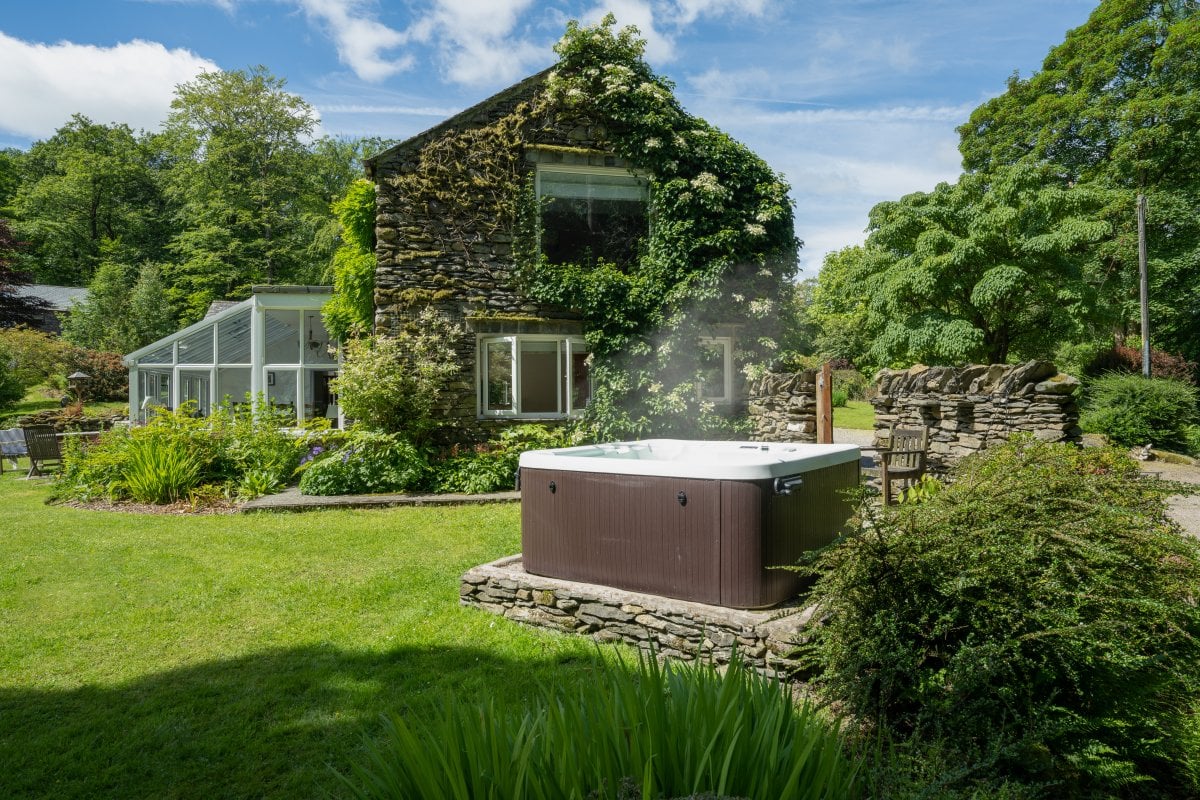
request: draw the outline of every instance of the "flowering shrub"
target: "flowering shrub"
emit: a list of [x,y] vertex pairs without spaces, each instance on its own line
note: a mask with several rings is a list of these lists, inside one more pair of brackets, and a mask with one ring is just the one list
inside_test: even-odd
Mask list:
[[310,495],[331,495],[400,492],[421,488],[428,474],[429,467],[424,455],[400,435],[376,432],[360,429],[350,433],[339,449],[308,454],[314,458],[301,475],[300,493]]

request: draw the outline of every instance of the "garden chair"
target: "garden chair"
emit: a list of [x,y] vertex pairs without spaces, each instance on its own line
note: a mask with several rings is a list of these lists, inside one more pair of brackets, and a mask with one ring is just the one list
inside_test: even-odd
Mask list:
[[893,424],[889,431],[888,447],[880,449],[878,453],[884,506],[890,504],[892,498],[891,481],[904,480],[910,485],[926,473],[926,457],[928,445],[928,428],[901,428]]
[[19,457],[27,454],[27,450],[24,437],[20,428],[0,429],[0,475],[4,469],[4,458],[12,461],[12,469],[17,469]]
[[31,466],[27,478],[45,474],[42,469],[53,464],[61,469],[62,462],[61,446],[53,426],[45,425],[35,425],[23,429],[26,447]]

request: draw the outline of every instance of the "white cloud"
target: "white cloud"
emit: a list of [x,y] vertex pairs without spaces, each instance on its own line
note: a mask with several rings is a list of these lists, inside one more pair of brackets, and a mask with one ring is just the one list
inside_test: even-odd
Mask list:
[[340,61],[350,67],[359,78],[369,81],[379,81],[410,68],[414,59],[409,55],[392,58],[385,57],[385,53],[407,44],[409,37],[405,32],[395,30],[372,18],[363,0],[299,0],[299,4],[307,16],[325,26],[335,44]]
[[106,47],[60,42],[52,45],[28,42],[0,33],[0,130],[27,137],[43,139],[67,122],[72,113],[81,113],[102,124],[118,120],[135,128],[154,129],[166,118],[176,85],[194,79],[201,72],[219,70],[217,64],[185,49],[168,49],[159,43],[137,40]]
[[675,0],[671,12],[672,22],[678,25],[689,25],[701,16],[741,15],[748,16],[761,16],[766,12],[767,0]]
[[548,60],[547,49],[512,35],[521,15],[534,0],[490,0],[486,4],[470,0],[436,0],[431,11],[409,30],[416,41],[436,44],[448,78],[457,83],[469,85],[491,85],[514,81],[525,76],[533,64]]

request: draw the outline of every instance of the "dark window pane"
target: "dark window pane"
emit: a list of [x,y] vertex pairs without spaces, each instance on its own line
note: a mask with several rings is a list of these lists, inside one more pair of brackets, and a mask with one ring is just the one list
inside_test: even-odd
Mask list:
[[543,198],[550,198],[544,205],[542,215],[542,251],[551,263],[569,263],[594,264],[599,258],[626,268],[636,261],[640,241],[648,230],[646,181],[626,173],[600,174],[544,171],[540,177],[540,193]]

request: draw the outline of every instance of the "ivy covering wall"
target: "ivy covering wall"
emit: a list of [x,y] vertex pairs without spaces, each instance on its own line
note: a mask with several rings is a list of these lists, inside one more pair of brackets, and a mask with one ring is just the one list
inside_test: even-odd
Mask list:
[[572,21],[555,49],[561,59],[546,81],[544,101],[561,115],[597,120],[602,131],[599,144],[651,177],[651,225],[643,254],[631,269],[601,262],[594,265],[550,265],[534,247],[537,214],[523,215],[518,260],[524,290],[534,299],[568,307],[583,315],[593,355],[594,394],[587,414],[598,436],[714,434],[728,422],[696,396],[697,338],[717,332],[722,324],[736,324],[735,366],[743,370],[768,361],[777,347],[779,302],[789,294],[796,267],[796,242],[787,183],[748,148],[681,108],[670,82],[654,73],[642,58],[645,44],[632,26],[616,31],[612,15],[591,28]]
[[[593,394],[584,419],[598,438],[661,435],[716,435],[731,428],[728,411],[701,401],[696,390],[700,336],[735,336],[735,367],[743,373],[769,360],[777,347],[780,312],[796,270],[796,242],[788,188],[783,179],[744,146],[682,109],[668,81],[654,74],[642,58],[644,45],[635,28],[617,29],[611,15],[594,27],[570,23],[557,49],[559,64],[381,157],[380,264],[376,277],[376,328],[383,332],[398,331],[415,319],[421,307],[435,306],[468,321],[513,314],[581,319],[592,357]],[[558,153],[572,159],[608,153],[616,162],[650,178],[649,228],[633,263],[550,264],[539,250],[540,205],[534,194],[532,156]],[[481,291],[481,282],[491,282],[495,290]]]

